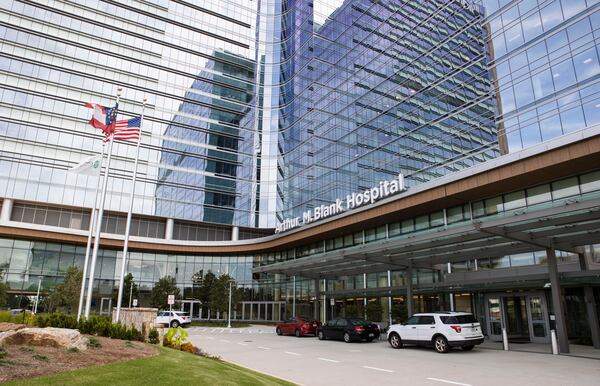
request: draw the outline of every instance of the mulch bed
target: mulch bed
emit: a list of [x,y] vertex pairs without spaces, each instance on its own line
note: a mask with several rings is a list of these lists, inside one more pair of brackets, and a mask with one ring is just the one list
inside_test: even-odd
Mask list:
[[90,348],[77,352],[69,352],[63,348],[11,345],[3,347],[7,352],[6,356],[0,360],[0,382],[16,379],[33,377],[100,365],[120,361],[124,361],[158,355],[159,351],[157,347],[139,342],[131,342],[101,337],[93,337],[101,343],[102,347],[98,348]]

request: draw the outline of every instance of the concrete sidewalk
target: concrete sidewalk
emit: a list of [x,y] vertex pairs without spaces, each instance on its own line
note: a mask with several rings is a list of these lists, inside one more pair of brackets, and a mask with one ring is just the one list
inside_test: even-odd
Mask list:
[[[530,343],[509,343],[509,351],[525,352],[547,354],[552,354],[552,349],[550,344]],[[591,346],[570,344],[570,354],[561,354],[563,355],[600,360],[600,349],[595,349]],[[483,344],[478,347],[483,349],[503,350],[502,342],[498,342],[486,340]]]

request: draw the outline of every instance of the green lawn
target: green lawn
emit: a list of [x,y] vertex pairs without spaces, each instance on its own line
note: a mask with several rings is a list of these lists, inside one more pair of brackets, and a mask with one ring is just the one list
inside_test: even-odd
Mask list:
[[4,385],[21,385],[26,386],[45,385],[179,385],[292,385],[291,383],[272,377],[255,372],[224,362],[204,358],[191,354],[166,348],[161,348],[160,356],[123,362],[66,372],[53,375],[10,382]]

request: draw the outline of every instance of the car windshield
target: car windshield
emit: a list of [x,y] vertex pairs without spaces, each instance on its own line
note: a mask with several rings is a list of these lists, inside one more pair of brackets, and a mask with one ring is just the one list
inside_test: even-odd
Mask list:
[[368,321],[357,319],[351,319],[350,322],[353,325],[368,325],[369,323]]
[[445,324],[461,324],[478,323],[478,321],[472,314],[468,314],[466,315],[462,315],[444,316],[440,316],[440,320]]

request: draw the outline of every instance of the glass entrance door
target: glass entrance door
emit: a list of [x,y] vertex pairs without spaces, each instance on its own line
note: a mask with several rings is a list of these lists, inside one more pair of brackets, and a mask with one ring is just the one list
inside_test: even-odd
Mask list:
[[502,326],[506,326],[508,338],[510,342],[522,343],[526,342],[543,343],[550,343],[548,314],[545,297],[542,292],[532,292],[528,293],[510,294],[506,293],[500,294],[491,294],[486,296],[488,327],[488,334],[491,340],[496,341],[502,341]]
[[505,307],[505,316],[508,339],[512,342],[529,342],[530,340],[529,322],[527,312],[527,305],[526,296],[505,296],[503,299]]
[[545,302],[545,296],[542,294],[536,295],[528,295],[529,316],[530,328],[530,341],[537,343],[550,343],[549,334],[549,324],[547,312],[547,308]]

